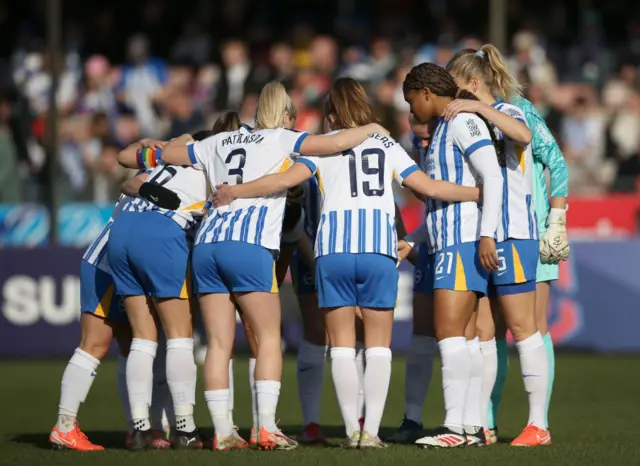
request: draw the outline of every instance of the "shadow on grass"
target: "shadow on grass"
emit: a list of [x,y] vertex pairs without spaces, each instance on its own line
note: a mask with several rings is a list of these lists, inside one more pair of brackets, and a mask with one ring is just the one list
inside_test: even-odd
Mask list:
[[[92,443],[103,446],[107,449],[124,450],[126,434],[124,431],[86,431],[85,433]],[[48,433],[40,434],[16,434],[10,439],[13,443],[30,445],[42,449],[51,449],[52,447],[48,440]],[[339,425],[324,425],[322,430],[326,438],[330,440],[329,447],[338,447],[346,435],[344,427]],[[299,440],[302,436],[302,427],[299,425],[279,425],[279,428],[287,435]],[[210,448],[214,432],[212,428],[200,429],[205,444],[205,448]],[[395,432],[396,428],[386,427],[380,428],[379,437],[384,440],[387,439]],[[239,432],[243,438],[249,439],[250,435],[250,429],[242,428]],[[498,443],[510,443],[514,438],[501,438]],[[428,429],[423,432],[425,436],[431,431]]]

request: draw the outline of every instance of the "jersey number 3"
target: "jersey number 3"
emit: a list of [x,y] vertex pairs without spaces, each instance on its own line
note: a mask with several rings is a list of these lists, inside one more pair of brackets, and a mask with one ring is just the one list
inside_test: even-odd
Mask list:
[[229,153],[225,160],[225,163],[228,167],[231,163],[235,163],[234,158],[238,159],[236,168],[230,168],[228,171],[228,176],[231,177],[236,176],[236,184],[243,184],[243,169],[245,165],[246,161],[246,153],[245,149],[239,148],[234,150]]
[[[361,167],[363,175],[377,175],[377,187],[372,187],[372,182],[366,180],[362,184],[362,193],[366,196],[383,196],[385,191],[384,180],[385,152],[377,148],[370,148],[362,151],[361,156]],[[353,150],[348,150],[343,152],[343,156],[349,157],[349,169],[351,197],[358,197],[358,179],[357,172],[356,155]],[[371,167],[371,161],[377,159],[377,167]]]

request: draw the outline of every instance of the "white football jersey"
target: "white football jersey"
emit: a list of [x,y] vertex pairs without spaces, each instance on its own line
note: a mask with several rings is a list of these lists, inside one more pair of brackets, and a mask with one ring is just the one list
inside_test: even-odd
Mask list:
[[[289,155],[298,152],[303,141],[309,134],[283,128],[251,131],[244,127],[237,131],[222,133],[190,145],[190,156],[195,165],[204,167],[212,187],[221,183],[235,185],[254,180],[266,175],[286,170],[292,163]],[[258,245],[273,250],[279,250],[286,196],[286,191],[268,197],[233,200],[223,212],[212,211],[205,219],[197,234],[196,244],[211,243],[223,241],[240,241]]]
[[[111,226],[118,215],[124,208],[128,202],[134,199],[133,197],[126,196],[122,193],[116,203],[108,221],[102,231],[86,250],[83,256],[83,260],[91,264],[108,273],[110,272],[106,251],[106,248],[110,233]],[[137,176],[143,173],[150,173],[151,169],[145,171],[143,170],[137,172],[135,176]]]
[[[432,179],[448,181],[467,187],[475,187],[481,184],[481,178],[470,160],[472,154],[490,145],[492,150],[487,156],[496,157],[489,130],[484,122],[477,115],[469,113],[460,113],[448,122],[440,118],[430,144],[426,160],[426,172]],[[448,247],[462,243],[474,242],[480,239],[481,221],[482,217],[481,206],[475,202],[451,202],[426,199],[426,225],[428,233],[428,246],[431,254]]]
[[[494,131],[498,139],[502,142],[507,166],[502,168],[504,180],[502,213],[496,236],[496,241],[503,241],[510,238],[538,240],[538,232],[536,215],[533,200],[533,158],[531,145],[523,146],[517,144],[509,138],[504,136],[498,128],[494,126]],[[506,103],[497,103],[492,105],[498,110],[512,117],[528,126],[523,111],[514,105]]]
[[338,253],[377,253],[397,258],[397,237],[395,225],[395,208],[392,184],[393,179],[402,184],[404,178],[419,169],[413,160],[392,138],[376,134],[353,149],[334,156],[312,157],[300,157],[295,161],[306,164],[317,178],[319,188],[323,196],[321,215],[316,237],[315,248],[316,257]]
[[124,206],[123,210],[129,212],[157,212],[172,219],[185,230],[193,226],[197,219],[202,216],[204,207],[209,194],[207,179],[205,173],[200,169],[189,166],[179,166],[169,165],[161,161],[150,173],[147,182],[162,186],[176,193],[180,199],[180,207],[174,211],[161,208],[145,199],[139,198],[132,199]]

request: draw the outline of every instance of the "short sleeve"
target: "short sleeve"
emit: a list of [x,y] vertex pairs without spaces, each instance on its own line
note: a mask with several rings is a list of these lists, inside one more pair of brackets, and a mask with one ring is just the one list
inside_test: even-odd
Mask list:
[[460,150],[466,158],[472,157],[473,153],[482,148],[493,144],[489,130],[486,124],[481,118],[474,114],[462,113],[451,120],[450,127],[453,142]]
[[301,132],[294,130],[283,128],[278,135],[280,147],[288,154],[299,154],[302,143],[310,134],[306,132]]
[[419,167],[409,155],[397,143],[389,149],[387,149],[387,160],[393,171],[393,178],[401,185],[408,176],[417,171],[419,171]]
[[519,108],[514,105],[506,104],[502,104],[497,107],[501,112],[506,114],[510,116],[520,122],[528,126],[527,120],[524,112]]
[[204,170],[207,165],[207,160],[210,160],[214,158],[216,153],[216,141],[217,143],[216,135],[203,140],[194,142],[187,144],[188,154],[193,167],[199,170]]
[[318,158],[316,157],[298,157],[295,159],[295,163],[301,163],[305,165],[311,171],[312,175],[312,176],[316,174],[318,167]]

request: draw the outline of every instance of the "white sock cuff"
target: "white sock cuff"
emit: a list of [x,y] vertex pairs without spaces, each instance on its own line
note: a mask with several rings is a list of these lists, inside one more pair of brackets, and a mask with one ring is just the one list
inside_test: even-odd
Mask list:
[[89,371],[96,371],[100,364],[100,360],[99,360],[80,348],[76,348],[69,362],[69,363],[83,368]]
[[277,396],[280,394],[281,382],[278,381],[264,380],[254,382],[256,385],[256,393],[266,393]]
[[473,353],[480,352],[481,347],[479,337],[475,337],[474,339],[468,340],[467,341],[467,347],[470,353]]
[[307,341],[303,340],[300,345],[298,352],[298,359],[303,362],[310,364],[319,364],[323,363],[326,357],[327,346],[323,345],[317,345]]
[[434,355],[437,350],[437,340],[433,337],[412,334],[410,339],[409,350],[410,352],[415,354]]
[[392,359],[392,352],[390,348],[382,347],[373,347],[366,350],[366,356],[367,360],[370,358],[384,358],[390,360]]
[[253,371],[255,369],[256,363],[256,359],[254,358],[250,358],[249,361],[249,365],[250,371]]
[[441,353],[446,352],[451,353],[461,351],[468,351],[467,346],[467,342],[466,337],[462,336],[460,337],[452,337],[443,339],[438,342],[438,346]]
[[209,390],[204,392],[206,402],[210,402],[221,401],[229,399],[230,393],[230,389],[220,389],[218,390]]
[[155,358],[157,350],[158,344],[154,341],[136,338],[133,338],[131,345],[130,352],[135,351],[141,352]]
[[365,352],[366,350],[363,342],[356,341],[355,352],[355,358],[359,360],[365,359],[364,358]]
[[336,359],[355,359],[356,355],[356,351],[354,348],[338,347],[333,347],[330,351],[331,360]]
[[193,338],[176,338],[172,339],[168,339],[166,345],[167,351],[172,350],[178,350],[176,349],[184,350],[193,351],[194,347],[194,342]]
[[495,338],[490,339],[492,340],[484,341],[480,341],[480,348],[484,355],[485,354],[492,354],[497,352],[497,346]]
[[537,332],[522,341],[516,343],[516,347],[519,353],[537,348],[543,346],[544,346],[544,341],[540,332]]

